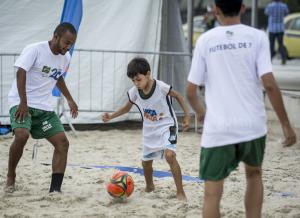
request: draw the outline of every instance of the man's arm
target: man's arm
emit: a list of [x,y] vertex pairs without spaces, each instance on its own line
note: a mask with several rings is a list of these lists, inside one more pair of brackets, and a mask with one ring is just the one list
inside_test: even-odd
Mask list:
[[180,106],[183,110],[184,111],[183,126],[183,131],[187,130],[189,128],[190,120],[189,110],[187,105],[184,100],[183,96],[176,91],[174,90],[170,90],[169,95],[170,96],[175,98],[178,102]]
[[264,14],[268,16],[269,14],[268,10],[268,6],[267,6],[264,11]]
[[16,80],[17,78],[17,87],[20,99],[20,103],[15,113],[15,119],[20,121],[21,122],[22,122],[28,113],[27,97],[26,92],[26,72],[24,69],[20,68],[18,68],[17,73]]
[[127,101],[127,103],[122,107],[116,111],[110,114],[108,113],[104,113],[102,116],[102,120],[105,122],[111,121],[110,120],[122,115],[129,112],[132,107],[133,104],[129,101]]
[[285,6],[285,14],[286,16],[289,12],[288,6],[286,4]]
[[70,112],[73,118],[76,118],[78,114],[78,107],[74,100],[73,99],[65,83],[63,76],[61,76],[58,80],[56,84],[56,85],[67,100],[68,104],[70,108]]
[[195,112],[197,117],[198,121],[201,122],[204,120],[205,112],[200,103],[199,98],[197,95],[197,92],[198,86],[190,82],[188,82],[186,91],[188,100],[191,106]]
[[285,138],[284,146],[288,146],[292,145],[296,143],[296,136],[294,131],[290,123],[285,109],[280,90],[279,89],[272,73],[269,73],[265,74],[261,77],[263,85],[273,108],[277,115],[281,124]]

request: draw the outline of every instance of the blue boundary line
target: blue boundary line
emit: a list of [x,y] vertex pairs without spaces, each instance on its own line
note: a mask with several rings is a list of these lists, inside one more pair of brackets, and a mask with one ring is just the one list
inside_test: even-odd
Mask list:
[[[91,165],[71,164],[69,164],[66,166],[73,167],[77,167],[85,169],[116,169],[122,171],[139,174],[143,176],[144,174],[144,170],[140,168],[134,167],[115,166],[111,166]],[[153,176],[159,178],[172,177],[172,173],[163,171],[155,170],[153,172]],[[201,183],[202,183],[205,181],[195,177],[183,175],[182,178],[185,181]],[[283,197],[297,197],[297,195],[295,193],[291,192],[277,192],[276,195]],[[46,163],[42,163],[40,164],[50,166],[51,164]]]
[[[109,166],[93,165],[89,165],[71,164],[67,164],[67,166],[72,167],[77,167],[85,169],[116,169],[122,171],[130,172],[142,175],[143,176],[144,174],[143,169],[134,167],[116,166]],[[159,178],[172,177],[172,175],[170,172],[160,171],[153,171],[153,176]],[[184,181],[190,181],[199,183],[203,183],[205,181],[195,177],[184,175],[182,177]],[[295,193],[291,192],[278,192],[273,194],[283,197],[297,197],[297,195]],[[52,164],[46,163],[42,163],[40,164],[49,166]]]
[[[93,165],[89,165],[71,164],[67,164],[67,166],[74,167],[78,167],[88,169],[116,169],[122,171],[123,171],[144,175],[144,173],[143,169],[135,167],[116,166],[109,166]],[[153,172],[153,176],[159,178],[172,177],[172,174],[169,172],[162,171],[158,171],[154,170]],[[205,182],[204,181],[196,177],[189,176],[185,175],[182,175],[182,179],[185,181],[191,181],[199,183]],[[44,165],[50,165],[52,164],[42,163]]]

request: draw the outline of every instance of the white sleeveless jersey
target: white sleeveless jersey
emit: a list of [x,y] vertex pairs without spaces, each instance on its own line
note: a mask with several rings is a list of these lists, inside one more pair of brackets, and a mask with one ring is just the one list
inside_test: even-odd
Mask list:
[[164,149],[166,145],[172,144],[175,142],[169,141],[170,137],[170,127],[176,127],[175,134],[177,134],[177,121],[175,113],[171,105],[171,97],[168,95],[172,87],[164,82],[158,80],[154,80],[153,86],[149,94],[146,96],[140,91],[136,87],[132,87],[128,92],[129,101],[137,106],[142,116],[143,122],[143,147],[145,155],[154,152]]

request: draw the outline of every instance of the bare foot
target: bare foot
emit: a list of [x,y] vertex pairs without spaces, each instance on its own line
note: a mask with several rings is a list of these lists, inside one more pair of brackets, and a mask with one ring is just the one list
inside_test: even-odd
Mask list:
[[7,177],[6,186],[4,189],[5,192],[8,193],[13,193],[15,190],[15,176],[13,177]]
[[7,176],[6,184],[7,188],[9,186],[14,186],[15,184],[15,176]]
[[15,190],[15,186],[13,185],[9,185],[11,186],[7,186],[4,188],[4,192],[9,193],[13,193]]
[[178,200],[183,201],[187,201],[187,198],[184,192],[182,193],[177,193],[176,197],[177,197]]
[[153,184],[152,186],[146,186],[145,191],[145,192],[149,192],[147,193],[154,191],[155,188]]

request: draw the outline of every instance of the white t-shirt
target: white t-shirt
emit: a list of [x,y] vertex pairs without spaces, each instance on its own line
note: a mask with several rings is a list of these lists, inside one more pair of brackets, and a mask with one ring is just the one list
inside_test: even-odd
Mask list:
[[203,34],[197,42],[188,79],[193,84],[205,86],[206,115],[204,122],[204,127],[201,144],[202,147],[215,147],[252,140],[265,135],[267,131],[266,122],[266,116],[264,104],[263,93],[260,77],[267,73],[272,72],[268,38],[264,32],[242,24],[227,26],[219,26]]
[[[15,67],[24,69],[26,72],[26,87],[27,103],[29,107],[30,107],[47,111],[53,111],[52,100],[52,91],[56,84],[58,79],[66,72],[70,62],[70,55],[68,51],[65,55],[54,55],[50,49],[48,41],[44,41],[26,46],[23,50],[21,54],[18,58],[15,63]],[[20,102],[16,78],[13,83],[10,91],[8,95],[8,101],[11,107],[19,104]]]
[[145,155],[164,149],[166,145],[171,144],[169,140],[170,136],[170,127],[175,125],[177,134],[177,121],[175,113],[171,105],[171,99],[169,95],[168,95],[171,89],[171,86],[163,82],[158,80],[154,80],[155,82],[151,91],[148,96],[143,96],[136,87],[132,87],[128,92],[128,96],[130,101],[137,106],[142,116],[143,120],[143,151]]

